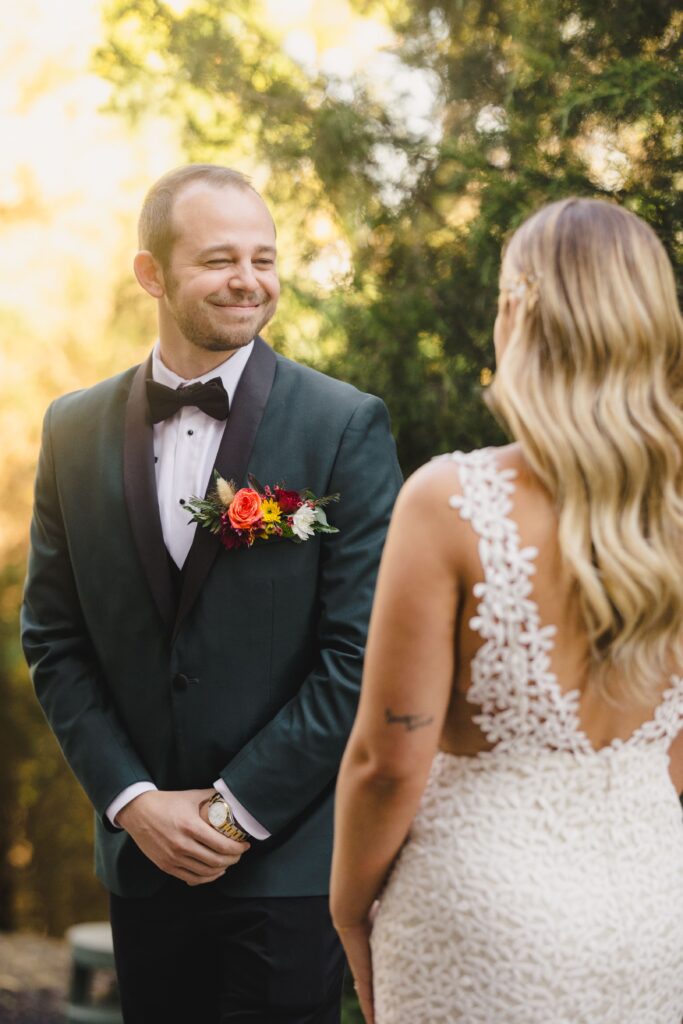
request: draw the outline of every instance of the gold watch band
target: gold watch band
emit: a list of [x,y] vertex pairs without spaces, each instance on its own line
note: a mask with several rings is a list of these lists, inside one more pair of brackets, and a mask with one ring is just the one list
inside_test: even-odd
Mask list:
[[231,838],[241,842],[245,841],[248,837],[247,834],[236,825],[230,822],[227,822],[218,828],[221,833]]
[[[214,829],[231,838],[240,842],[244,842],[250,838],[247,833],[238,826],[231,808],[229,804],[220,793],[216,793],[209,802],[209,822]],[[228,819],[219,824],[211,820],[212,818],[211,809],[213,805],[221,805]]]

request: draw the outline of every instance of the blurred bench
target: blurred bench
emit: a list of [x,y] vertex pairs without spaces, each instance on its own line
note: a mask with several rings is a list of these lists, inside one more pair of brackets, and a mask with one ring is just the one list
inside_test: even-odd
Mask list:
[[66,934],[71,953],[71,971],[66,1016],[67,1024],[124,1024],[117,992],[111,928],[108,922],[95,922],[76,925],[69,929]]

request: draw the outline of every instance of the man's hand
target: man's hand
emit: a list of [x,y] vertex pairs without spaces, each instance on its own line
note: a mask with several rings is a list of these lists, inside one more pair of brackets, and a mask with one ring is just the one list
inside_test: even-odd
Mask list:
[[238,861],[251,844],[238,842],[219,833],[201,816],[200,809],[214,794],[214,789],[179,791],[148,791],[137,796],[118,813],[117,822],[133,839],[142,852],[161,870],[193,886],[214,881]]

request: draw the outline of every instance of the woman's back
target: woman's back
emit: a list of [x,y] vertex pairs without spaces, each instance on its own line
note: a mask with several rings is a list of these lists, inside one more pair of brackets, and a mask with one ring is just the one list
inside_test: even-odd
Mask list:
[[[620,710],[595,693],[587,676],[588,645],[575,602],[574,590],[562,567],[551,505],[525,466],[517,448],[452,455],[428,473],[427,492],[441,495],[449,477],[453,482],[448,502],[461,568],[455,680],[441,742],[418,812],[383,895],[372,936],[375,999],[379,1024],[455,1022],[517,1024],[680,1024],[683,1001],[683,827],[679,802],[668,773],[668,751],[683,722],[683,680],[673,676],[653,709]],[[429,965],[430,991],[415,966],[416,949]]]
[[[555,677],[557,690],[566,695],[578,691],[577,712],[580,730],[595,751],[616,740],[625,741],[642,725],[653,718],[662,693],[671,686],[668,678],[660,681],[657,699],[648,706],[610,701],[592,684],[589,644],[579,605],[576,586],[562,558],[558,536],[558,519],[550,497],[528,466],[518,444],[462,458],[458,453],[444,458],[452,464],[452,481],[444,473],[443,486],[453,490],[449,503],[456,509],[464,505],[457,467],[480,459],[482,471],[470,470],[470,489],[477,486],[475,478],[490,476],[488,501],[507,500],[511,506],[505,516],[495,516],[496,528],[506,519],[511,525],[509,532],[516,534],[518,551],[535,550],[533,557],[523,560],[532,570],[527,573],[503,564],[488,565],[490,573],[506,571],[529,582],[530,589],[527,599],[535,605],[539,628],[546,638],[547,672]],[[485,581],[486,569],[481,560],[481,536],[468,520],[453,529],[453,543],[458,547],[462,568],[460,579],[461,597],[455,641],[458,654],[452,695],[443,730],[441,748],[455,754],[474,754],[491,746],[475,719],[479,712],[470,690],[473,660],[486,657],[480,630],[471,627],[483,604],[474,589]],[[483,465],[496,468],[494,473],[483,473]],[[510,493],[498,496],[502,487],[510,487]],[[513,597],[512,609],[519,611]]]

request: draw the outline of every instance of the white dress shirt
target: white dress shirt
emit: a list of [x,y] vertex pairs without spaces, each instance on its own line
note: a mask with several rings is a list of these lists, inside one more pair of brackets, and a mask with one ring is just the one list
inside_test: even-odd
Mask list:
[[[183,506],[190,496],[204,497],[225,427],[225,421],[213,418],[195,406],[186,406],[170,417],[154,425],[154,448],[157,491],[163,536],[167,549],[178,567],[182,568],[194,539],[196,523],[189,523],[189,513]],[[181,385],[206,382],[219,376],[227,392],[231,406],[244,368],[252,352],[254,342],[250,342],[209,373],[188,382],[166,367],[161,359],[158,342],[153,351],[153,380],[175,390]]]
[[[185,406],[168,419],[154,425],[154,450],[157,491],[164,542],[176,565],[182,568],[191,547],[196,527],[196,523],[189,523],[189,515],[184,506],[189,497],[203,497],[207,489],[225,426],[225,421],[215,419],[196,407]],[[175,389],[182,384],[203,383],[220,376],[232,404],[240,378],[253,349],[253,340],[211,371],[190,381],[178,376],[162,362],[158,341],[152,353],[152,376],[155,381]],[[239,824],[255,839],[267,839],[270,834],[235,798],[221,778],[212,784],[230,805]],[[139,782],[128,787],[118,795],[105,811],[110,822],[117,827],[116,816],[130,801],[140,794],[157,788],[152,782]]]

